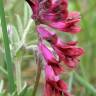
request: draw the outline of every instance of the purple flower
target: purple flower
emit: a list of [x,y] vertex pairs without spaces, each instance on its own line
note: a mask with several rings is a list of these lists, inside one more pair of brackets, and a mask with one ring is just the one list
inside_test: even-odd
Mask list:
[[83,55],[84,52],[82,48],[78,48],[76,45],[76,42],[73,41],[72,43],[72,41],[67,43],[64,42],[58,38],[57,42],[54,44],[52,44],[52,46],[58,55],[60,59],[60,61],[64,61],[65,64],[71,68],[77,67],[75,66],[77,65],[79,61],[79,57],[82,55]]
[[68,88],[67,85],[62,79],[61,81],[58,75],[56,76],[51,66],[50,65],[46,65],[45,68],[45,76],[46,74],[45,78],[46,76],[45,88],[44,92],[44,96],[62,96],[60,95],[64,94],[64,96],[72,96],[67,92]]
[[40,5],[41,11],[40,9],[41,13],[40,11],[40,16],[41,20],[43,20],[45,22],[52,22],[59,21],[63,19],[63,20],[67,18],[68,14],[68,0],[43,0]]
[[71,96],[73,95],[69,94],[67,90],[68,90],[67,85],[63,80],[53,81],[49,81],[47,80],[45,84],[44,96],[62,96],[62,95],[67,96]]
[[78,65],[79,59],[79,58],[84,52],[82,48],[79,48],[75,45],[78,43],[74,41],[68,42],[66,43],[61,40],[61,39],[57,37],[56,33],[53,32],[49,30],[42,25],[41,25],[37,27],[38,32],[41,38],[43,38],[43,39],[48,41],[48,43],[49,41],[55,51],[58,55],[60,59],[60,61],[64,61],[65,64],[72,68],[75,67],[76,67],[77,63]]
[[37,26],[37,32],[38,32],[41,39],[44,40],[42,39],[49,41],[49,42],[53,42],[53,43],[57,42],[57,36],[55,32],[52,32],[50,28],[44,25],[41,24]]
[[32,19],[33,18],[35,21],[38,17],[39,11],[39,2],[40,4],[39,0],[26,0],[32,9],[33,13]]
[[54,28],[58,29],[65,32],[72,32],[70,33],[74,34],[78,32],[80,32],[80,26],[79,28],[76,24],[80,21],[80,16],[78,12],[72,12],[68,14],[70,15],[66,18],[66,20],[59,21],[57,22],[53,22],[48,25]]
[[60,65],[58,61],[57,61],[52,53],[45,45],[41,43],[40,45],[39,43],[39,48],[41,52],[41,53],[45,60],[47,64],[51,66],[53,68],[54,72],[56,75],[61,73],[63,70],[62,66]]
[[53,28],[60,30],[60,31],[69,32],[73,34],[79,32],[80,32],[80,27],[77,26],[77,24],[80,20],[80,14],[77,12],[73,12],[69,13],[68,10],[68,0],[26,0],[29,4],[31,7],[33,11],[33,16],[32,16],[34,20],[40,24],[44,24],[48,25]]
[[69,90],[65,87],[67,87],[65,82],[61,80],[60,80],[56,82],[48,81],[50,82],[46,81],[45,87],[44,96],[62,96],[63,93],[64,95],[65,96],[72,96],[66,91]]
[[58,77],[60,76],[55,74],[53,69],[52,69],[51,65],[47,65],[46,63],[45,67],[46,79],[47,80],[51,81],[49,80],[53,81],[57,81],[61,78]]

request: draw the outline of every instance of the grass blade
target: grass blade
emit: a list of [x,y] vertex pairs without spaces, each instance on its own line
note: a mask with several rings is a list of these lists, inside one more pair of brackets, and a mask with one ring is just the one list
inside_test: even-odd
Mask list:
[[3,35],[4,44],[5,50],[5,56],[7,67],[8,74],[9,88],[10,93],[12,93],[13,92],[15,88],[14,79],[12,68],[13,68],[12,63],[10,51],[9,42],[8,36],[6,23],[5,16],[4,8],[3,4],[3,0],[0,0],[0,14],[1,20],[1,24]]
[[75,74],[75,78],[86,88],[94,94],[96,95],[96,90],[90,83],[85,80],[80,76],[76,73]]

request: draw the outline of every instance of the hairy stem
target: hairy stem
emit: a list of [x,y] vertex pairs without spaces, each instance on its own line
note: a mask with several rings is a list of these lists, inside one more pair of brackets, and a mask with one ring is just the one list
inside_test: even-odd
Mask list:
[[41,68],[42,70],[41,63],[42,63],[41,60],[40,55],[37,54],[37,52],[36,52],[37,56],[36,54],[36,59],[37,69],[37,74],[35,84],[33,90],[32,96],[36,96],[36,94],[38,87],[39,82],[41,74]]
[[15,65],[16,71],[16,79],[17,89],[18,95],[21,91],[21,60],[15,60],[17,61]]
[[74,75],[72,71],[70,74],[69,83],[68,92],[71,92],[72,90],[73,81]]

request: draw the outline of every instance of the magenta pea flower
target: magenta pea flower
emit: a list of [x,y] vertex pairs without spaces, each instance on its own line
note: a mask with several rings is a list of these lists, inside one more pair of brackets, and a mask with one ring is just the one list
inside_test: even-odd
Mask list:
[[60,80],[59,75],[55,75],[55,74],[51,66],[46,64],[45,69],[45,75],[46,79],[44,92],[44,96],[61,96],[63,94],[65,96],[71,96],[67,91],[68,89],[67,84],[62,80]]
[[41,10],[40,17],[43,21],[47,22],[47,20],[50,22],[59,21],[62,19],[60,18],[66,19],[68,15],[68,0],[43,0],[40,6]]
[[[46,19],[50,20],[54,20],[53,21],[58,19],[59,18],[55,18],[59,16],[60,18],[63,17],[61,18],[66,18],[68,15],[67,4],[68,6],[68,0],[26,0],[32,9],[33,13],[33,18],[34,16],[36,17],[32,19],[37,19],[37,17],[40,21],[41,20],[45,21]],[[61,12],[61,17],[60,15]]]
[[52,44],[52,46],[58,55],[60,59],[60,61],[63,61],[64,63],[65,64],[71,68],[72,68],[76,67],[80,60],[79,61],[79,57],[83,55],[84,52],[83,49],[76,46],[76,42],[73,41],[72,43],[72,41],[68,43],[66,43],[62,41],[58,38],[57,42],[54,44]]
[[51,29],[49,27],[42,24],[41,24],[37,26],[37,32],[38,32],[40,37],[42,40],[46,40],[50,42],[55,43],[57,42],[57,36],[55,32],[51,31]]
[[67,16],[66,20],[59,21],[57,22],[53,22],[48,25],[50,26],[61,31],[68,32],[72,32],[70,33],[74,34],[78,32],[80,32],[80,27],[77,26],[77,24],[80,20],[80,16],[79,12],[71,12],[70,14],[69,12],[68,18]]
[[54,55],[52,53],[45,45],[41,43],[40,45],[39,43],[39,48],[41,52],[41,53],[43,56],[45,60],[48,65],[52,66],[53,69],[55,74],[60,74],[63,70],[63,68],[56,59]]
[[40,24],[44,24],[56,29],[57,29],[64,32],[69,32],[73,34],[78,33],[76,32],[80,32],[80,27],[77,26],[77,24],[80,20],[80,14],[77,12],[68,12],[68,0],[26,0],[29,4],[31,7],[33,11],[33,15],[32,17],[36,22],[36,23]]
[[40,4],[39,0],[26,0],[32,9],[33,13],[32,17],[35,21],[38,17],[39,11],[39,2]]
[[49,80],[53,81],[57,81],[60,80],[59,75],[57,75],[55,74],[53,69],[51,65],[46,64],[45,67],[45,71],[46,75],[45,73],[46,77],[46,81],[47,80],[51,81]]
[[67,85],[63,80],[53,81],[46,80],[45,85],[44,96],[62,96],[62,95],[67,96],[71,96],[73,95],[69,94],[68,90],[67,92],[68,88]]
[[48,41],[48,43],[49,41],[55,51],[58,55],[60,59],[60,61],[64,61],[65,64],[72,68],[76,67],[76,66],[79,62],[79,57],[82,56],[82,55],[84,52],[82,48],[79,48],[75,45],[78,43],[74,41],[68,42],[66,43],[61,40],[61,39],[57,37],[56,33],[55,33],[51,31],[47,29],[49,28],[45,28],[43,25],[39,25],[37,28],[39,34],[42,39],[43,37],[43,39]]
[[68,90],[67,86],[65,82],[61,80],[56,81],[58,82],[54,81],[46,81],[44,93],[44,96],[63,96],[61,95],[68,96],[73,96],[69,94],[67,90]]

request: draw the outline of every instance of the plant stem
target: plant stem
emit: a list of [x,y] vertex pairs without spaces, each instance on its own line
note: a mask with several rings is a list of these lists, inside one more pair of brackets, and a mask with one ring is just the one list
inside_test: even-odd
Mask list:
[[[41,60],[40,56],[41,55],[36,55],[36,59],[37,67],[37,74],[35,83],[33,91],[32,96],[36,96],[36,94],[39,82],[41,74],[41,68],[42,70],[41,64]],[[37,54],[37,52],[35,53]]]
[[16,79],[17,91],[18,95],[21,91],[21,64],[20,66],[21,62],[21,58],[20,60],[16,59],[16,61],[17,61],[15,65],[16,71]]
[[5,58],[7,66],[8,76],[9,85],[9,89],[10,93],[14,93],[13,92],[15,88],[14,79],[13,71],[12,69],[13,67],[11,57],[10,49],[9,45],[9,41],[8,37],[7,28],[5,17],[4,7],[3,4],[3,0],[0,0],[0,10],[1,24],[3,33],[3,37],[5,50]]
[[73,91],[72,90],[73,81],[74,75],[72,71],[70,74],[69,83],[68,88],[69,86],[68,91],[69,92]]

